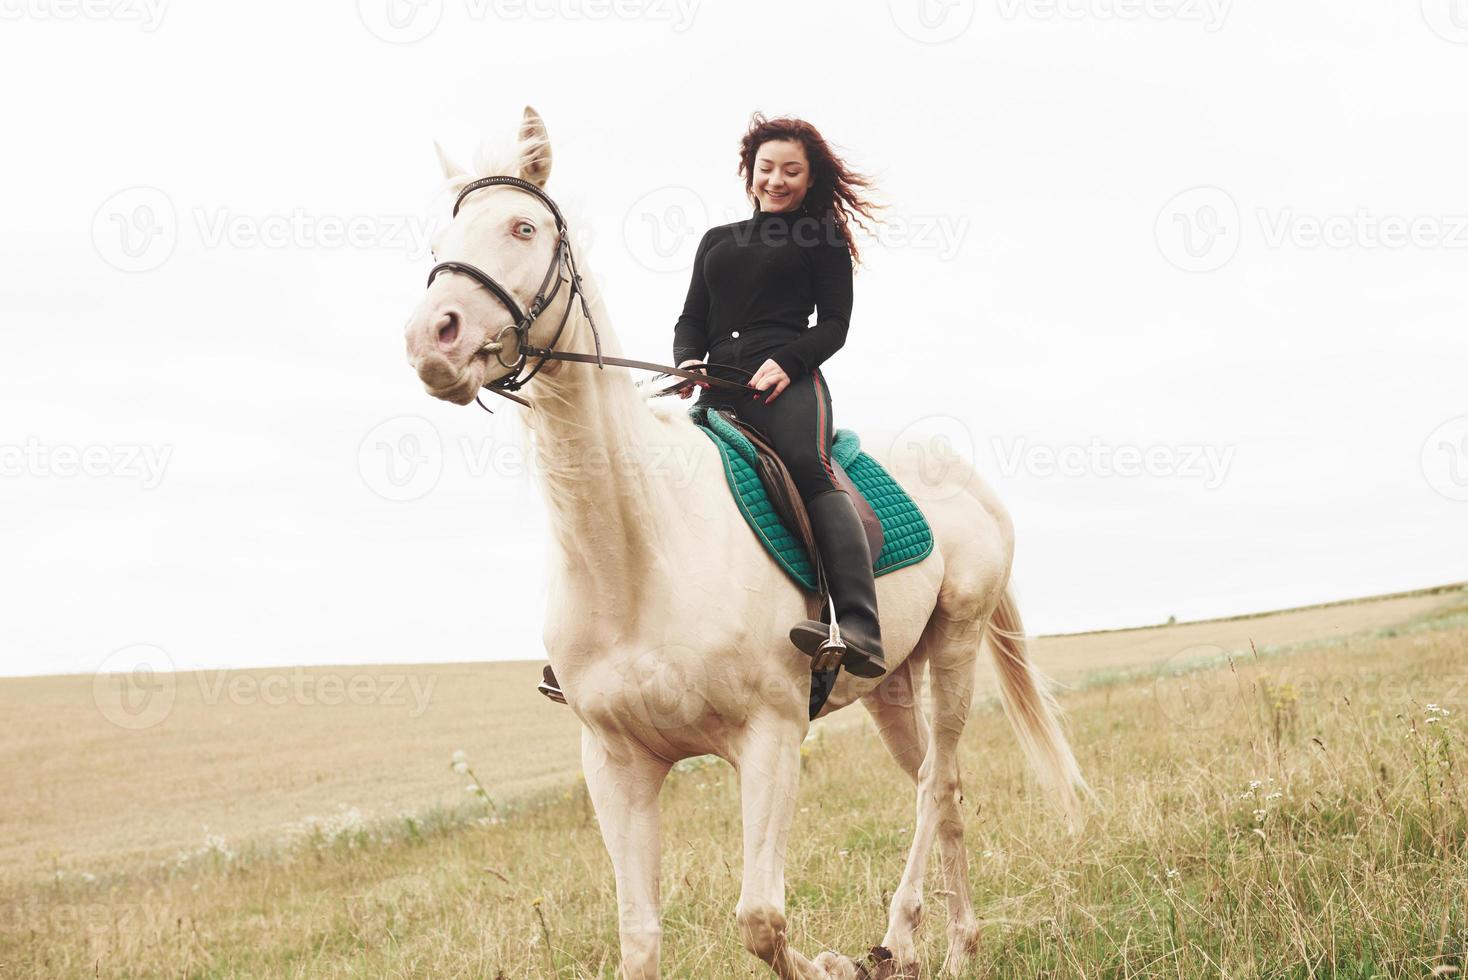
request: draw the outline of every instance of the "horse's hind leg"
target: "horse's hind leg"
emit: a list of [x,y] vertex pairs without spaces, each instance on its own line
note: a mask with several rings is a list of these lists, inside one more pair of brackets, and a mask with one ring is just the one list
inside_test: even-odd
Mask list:
[[899,683],[895,691],[884,692],[887,681],[864,700],[890,752],[917,783],[917,817],[908,861],[890,907],[888,932],[883,941],[904,973],[917,968],[915,935],[922,913],[923,883],[935,836],[942,847],[942,863],[949,908],[948,951],[943,970],[956,975],[977,950],[979,931],[973,908],[963,836],[962,800],[957,750],[971,708],[975,669],[984,619],[957,621],[946,619],[941,606],[935,610],[920,647],[928,660],[933,706],[932,732],[923,718],[912,666],[906,679],[888,678]]

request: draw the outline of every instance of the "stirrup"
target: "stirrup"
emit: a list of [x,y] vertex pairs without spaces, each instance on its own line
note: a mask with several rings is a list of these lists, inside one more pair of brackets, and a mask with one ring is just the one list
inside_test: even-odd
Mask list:
[[560,687],[551,667],[547,664],[543,669],[542,679],[537,686],[537,690],[552,701],[563,705],[567,703],[564,693]]
[[812,657],[812,672],[823,672],[835,669],[841,665],[848,649],[840,635],[839,627],[834,618],[829,628],[829,634],[827,639],[821,643]]
[[[803,653],[812,658],[811,671],[817,673],[843,667],[853,676],[865,679],[873,679],[885,675],[888,669],[885,657],[874,656],[861,649],[850,646],[841,637],[839,626],[806,619],[797,624],[790,632],[791,642]],[[822,634],[821,639],[817,642],[816,637]]]

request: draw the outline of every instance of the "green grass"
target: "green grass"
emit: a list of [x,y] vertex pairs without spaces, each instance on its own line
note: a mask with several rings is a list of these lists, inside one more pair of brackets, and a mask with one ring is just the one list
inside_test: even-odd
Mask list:
[[[1342,640],[1246,653],[1183,673],[1094,677],[1063,696],[1077,757],[1104,803],[1079,835],[1069,835],[1025,771],[1009,725],[990,704],[977,710],[962,746],[971,878],[985,932],[972,977],[1462,977],[1468,945],[1468,805],[1462,725],[1468,716],[1468,609],[1460,607],[1397,629]],[[617,959],[612,874],[584,788],[577,787],[498,805],[500,821],[478,804],[309,838],[287,849],[206,852],[191,860],[88,881],[66,875],[41,891],[6,891],[0,927],[0,977],[613,977]],[[800,810],[787,866],[787,908],[794,944],[809,955],[830,947],[857,955],[880,940],[913,823],[912,789],[869,729],[829,732],[806,746]],[[664,977],[766,976],[739,943],[733,917],[741,863],[737,781],[727,765],[681,765],[664,793]],[[928,882],[923,948],[927,977],[942,960],[945,906],[937,873]],[[1208,709],[1191,716],[1177,689],[1204,683]]]

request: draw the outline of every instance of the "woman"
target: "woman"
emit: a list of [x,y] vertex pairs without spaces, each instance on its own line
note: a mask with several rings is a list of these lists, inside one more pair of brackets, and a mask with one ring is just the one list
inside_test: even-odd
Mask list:
[[[831,397],[819,367],[845,343],[852,304],[852,264],[859,254],[847,222],[852,214],[871,219],[874,206],[856,192],[872,182],[849,170],[810,123],[787,116],[771,120],[756,112],[740,144],[739,171],[755,211],[750,219],[711,228],[699,243],[684,308],[674,327],[673,360],[681,369],[707,362],[716,376],[743,381],[767,394],[749,397],[704,385],[699,404],[731,409],[766,438],[788,468],[808,511],[846,651],[841,664],[856,677],[875,678],[886,672],[878,620],[872,557],[856,506],[836,483],[829,459],[834,437]],[[810,656],[829,635],[828,625],[805,619],[790,630],[791,642]],[[539,689],[554,700],[564,699],[548,665]],[[814,328],[807,325],[813,307],[818,316]],[[693,383],[680,393],[689,398]]]
[[[757,112],[741,142],[739,169],[755,211],[749,219],[709,229],[699,244],[685,306],[674,328],[673,359],[680,368],[699,364],[706,357],[716,375],[742,381],[769,394],[749,397],[705,386],[699,403],[729,409],[766,437],[788,468],[808,510],[846,652],[842,665],[857,677],[876,678],[885,672],[870,548],[854,503],[836,482],[829,457],[834,437],[830,394],[819,367],[845,344],[852,304],[852,263],[858,252],[847,222],[851,211],[871,219],[872,206],[854,190],[871,184],[849,170],[810,123],[790,117],[767,120]],[[830,635],[827,625],[805,619],[790,631],[792,643],[809,655]],[[815,326],[806,327],[813,307],[818,314]],[[736,370],[720,373],[721,364]]]

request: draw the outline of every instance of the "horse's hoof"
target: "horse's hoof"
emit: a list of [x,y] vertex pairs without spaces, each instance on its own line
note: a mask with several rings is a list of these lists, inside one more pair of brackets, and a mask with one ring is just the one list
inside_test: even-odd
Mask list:
[[892,953],[883,946],[874,946],[869,952],[866,960],[858,965],[858,977],[862,980],[887,980],[897,975],[897,965]]
[[861,980],[868,976],[861,965],[850,958],[834,952],[827,951],[819,954],[813,964],[824,971],[824,975],[831,980]]

